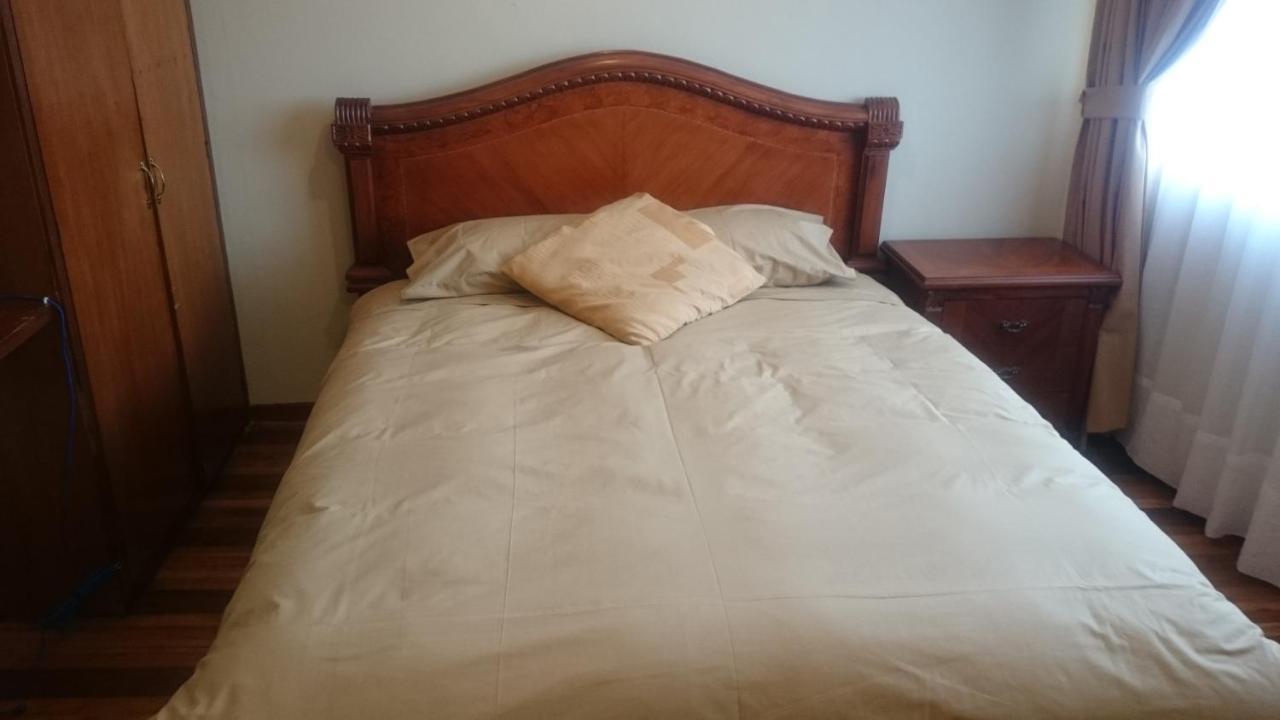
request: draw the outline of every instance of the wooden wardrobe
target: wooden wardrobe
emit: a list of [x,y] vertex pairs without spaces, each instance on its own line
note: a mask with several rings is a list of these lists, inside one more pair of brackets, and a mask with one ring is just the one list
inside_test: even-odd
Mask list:
[[[80,401],[77,456],[72,481],[62,488],[62,429],[36,427],[34,416],[65,401],[61,372],[36,372],[30,368],[61,368],[56,336],[29,349],[45,355],[23,359],[25,392],[0,399],[0,520],[5,579],[0,585],[0,614],[35,617],[71,594],[92,572],[119,563],[119,570],[94,603],[119,610],[148,582],[197,500],[225,460],[245,421],[247,402],[238,334],[219,219],[188,7],[185,0],[0,0],[0,161],[0,213],[0,295],[52,295],[67,307]],[[0,374],[21,372],[0,365]]]

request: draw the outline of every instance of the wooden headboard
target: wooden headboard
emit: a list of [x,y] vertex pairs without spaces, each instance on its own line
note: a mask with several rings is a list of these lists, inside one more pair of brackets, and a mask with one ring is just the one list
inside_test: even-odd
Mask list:
[[589,211],[641,190],[679,209],[739,203],[772,204],[821,214],[834,230],[832,245],[855,269],[878,270],[877,250],[890,151],[899,143],[902,131],[896,98],[869,98],[861,104],[827,102],[788,94],[677,58],[641,52],[602,52],[559,61],[471,90],[412,103],[373,106],[368,98],[338,98],[331,139],[345,157],[356,259],[347,274],[348,290],[359,293],[403,276],[411,260],[405,242],[424,232],[460,221],[498,216]]

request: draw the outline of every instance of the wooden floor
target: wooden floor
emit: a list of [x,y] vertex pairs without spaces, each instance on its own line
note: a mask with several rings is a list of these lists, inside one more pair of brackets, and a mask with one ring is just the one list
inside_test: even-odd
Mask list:
[[[211,644],[222,613],[247,564],[252,545],[278,483],[294,453],[309,407],[288,406],[259,409],[220,479],[203,503],[149,588],[138,600],[135,614],[125,618],[80,619],[65,632],[48,632],[42,654],[39,632],[0,623],[0,698],[28,697],[25,718],[92,718],[106,720],[145,718],[156,712],[187,677]],[[11,700],[0,700],[0,719],[13,704]]]
[[[306,407],[260,408],[222,478],[201,507],[188,530],[138,604],[137,612],[129,617],[79,620],[67,632],[48,633],[42,653],[39,633],[26,627],[0,624],[0,698],[27,697],[25,718],[142,718],[154,713],[188,676],[213,639],[222,612],[247,563],[252,545],[278,481],[290,462],[305,419]],[[1237,573],[1233,566],[1242,541],[1233,538],[1215,540],[1203,537],[1203,521],[1171,506],[1173,491],[1132,464],[1117,443],[1096,438],[1086,454],[1193,558],[1213,583],[1272,637],[1280,640],[1280,589]],[[0,718],[13,702],[0,700]]]

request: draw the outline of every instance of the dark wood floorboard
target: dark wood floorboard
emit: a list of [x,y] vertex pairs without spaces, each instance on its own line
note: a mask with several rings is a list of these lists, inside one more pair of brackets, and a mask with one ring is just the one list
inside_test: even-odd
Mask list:
[[[219,482],[213,488],[149,588],[136,602],[133,615],[121,618],[85,618],[66,631],[45,633],[43,652],[39,633],[26,626],[0,623],[0,698],[28,697],[25,718],[124,720],[152,715],[188,676],[213,640],[219,620],[247,564],[250,551],[277,484],[290,461],[305,424],[307,406],[280,406],[257,411]],[[1189,555],[1209,579],[1271,637],[1280,640],[1280,589],[1236,572],[1234,563],[1242,541],[1238,538],[1211,539],[1203,536],[1204,521],[1172,506],[1173,491],[1134,465],[1117,443],[1108,438],[1093,438],[1086,454]],[[0,700],[0,717],[11,701]]]

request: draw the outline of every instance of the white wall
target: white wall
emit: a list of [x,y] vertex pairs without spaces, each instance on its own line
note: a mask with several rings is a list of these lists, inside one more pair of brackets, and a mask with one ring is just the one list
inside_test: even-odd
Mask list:
[[1093,0],[217,0],[191,0],[215,163],[252,402],[266,403],[311,400],[343,334],[350,300],[341,279],[351,257],[346,197],[339,156],[327,140],[332,101],[338,95],[371,96],[375,102],[406,101],[454,91],[569,55],[604,49],[641,49],[677,55],[795,93],[839,101],[888,94],[901,98],[905,140],[892,156],[883,231],[885,239],[1059,232],[1078,115],[1076,100],[1083,78]]

